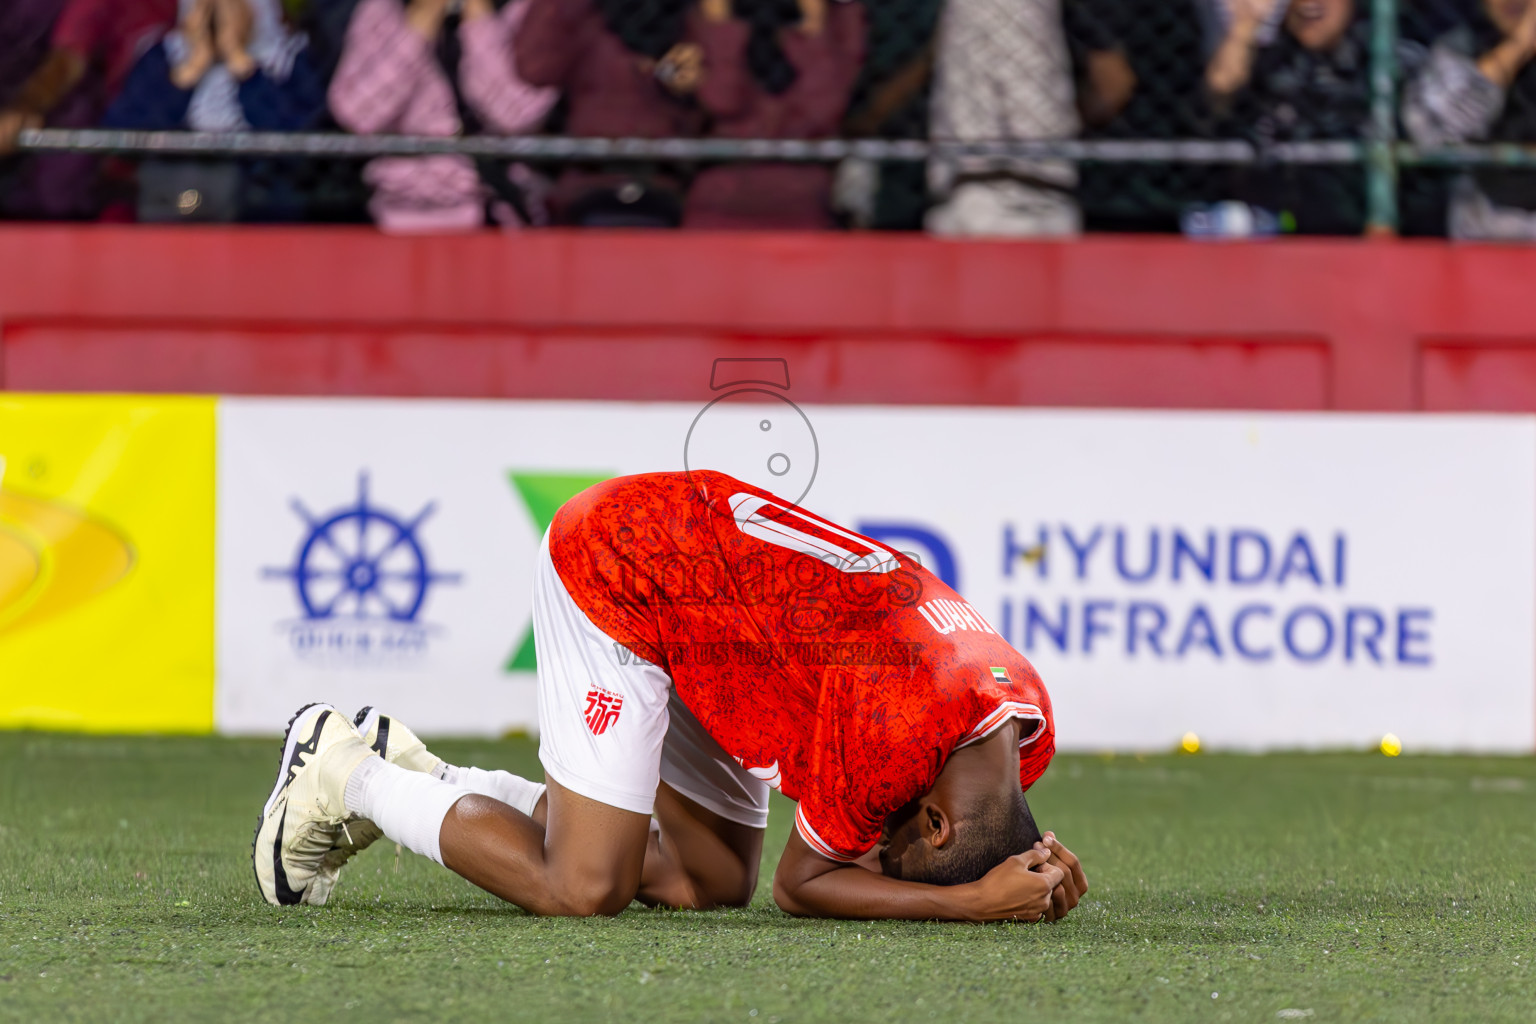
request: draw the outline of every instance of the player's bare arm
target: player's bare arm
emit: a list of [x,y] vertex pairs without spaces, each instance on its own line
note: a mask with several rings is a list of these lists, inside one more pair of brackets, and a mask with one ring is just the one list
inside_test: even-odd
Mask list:
[[[931,790],[888,818],[877,870],[864,859],[842,863],[817,853],[798,832],[791,835],[775,876],[774,895],[782,910],[802,916],[980,921],[1009,920],[1056,920],[1076,906],[1087,886],[1079,860],[1052,835],[1040,841],[1017,786],[1019,725],[1010,721],[985,740],[954,752]],[[1016,832],[1013,855],[998,861],[990,851],[997,847],[977,839],[998,840],[1011,831]]]
[[948,887],[908,881],[874,873],[857,864],[835,862],[814,852],[796,832],[787,844],[774,878],[774,898],[782,910],[800,916],[861,919],[940,920],[979,922],[1007,920],[1037,921],[1046,917],[1052,906],[1051,893],[1064,877],[1060,869],[1048,863],[1049,853],[1041,846],[1004,861],[976,882]]

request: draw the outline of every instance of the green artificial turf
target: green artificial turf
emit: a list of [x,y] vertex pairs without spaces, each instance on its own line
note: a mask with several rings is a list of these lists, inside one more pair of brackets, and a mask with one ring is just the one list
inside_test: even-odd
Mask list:
[[[250,829],[276,769],[276,741],[96,738],[0,733],[0,1019],[532,1020],[883,1021],[1531,1021],[1536,1013],[1536,760],[1360,755],[1060,757],[1030,795],[1038,819],[1082,855],[1092,890],[1072,917],[1051,927],[796,921],[773,907],[766,880],[749,910],[702,913],[631,909],[613,920],[533,920],[422,859],[380,842],[348,867],[329,907],[279,910],[258,902],[249,860]],[[536,772],[534,745],[515,740],[435,744],[450,761]],[[788,828],[788,803],[776,802],[767,846],[776,852]]]

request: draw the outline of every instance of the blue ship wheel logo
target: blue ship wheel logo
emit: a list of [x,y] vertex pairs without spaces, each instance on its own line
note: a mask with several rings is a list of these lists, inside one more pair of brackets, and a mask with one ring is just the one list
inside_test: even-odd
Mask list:
[[436,509],[433,501],[407,519],[369,501],[367,473],[359,474],[356,504],[335,509],[322,517],[312,513],[295,497],[290,506],[304,523],[307,531],[292,567],[264,570],[265,578],[291,579],[305,619],[327,620],[343,617],[415,623],[432,584],[460,582],[460,574],[432,572],[418,531]]

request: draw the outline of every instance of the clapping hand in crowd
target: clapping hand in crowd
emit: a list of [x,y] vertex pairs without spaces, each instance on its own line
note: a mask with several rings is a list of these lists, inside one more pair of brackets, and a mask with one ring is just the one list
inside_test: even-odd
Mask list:
[[1281,7],[1289,5],[1290,0],[1234,0],[1232,7],[1232,22],[1234,26],[1241,24],[1248,30],[1254,30],[1266,23],[1277,13]]
[[[655,75],[669,91],[679,96],[689,96],[697,90],[704,76],[703,50],[697,43],[681,42],[672,47],[659,61],[642,61],[642,67]],[[801,17],[797,29],[807,36],[816,37],[821,35],[825,29],[827,18],[827,0],[797,0]],[[728,21],[733,15],[731,0],[700,0],[700,12],[705,20],[712,23]]]
[[200,81],[216,62],[217,55],[214,42],[213,21],[215,0],[199,0],[182,18],[178,27],[185,42],[185,55],[171,70],[171,81],[180,89],[191,89]]
[[[677,42],[657,61],[644,56],[638,59],[639,68],[645,73],[653,75],[668,91],[679,97],[691,96],[700,85],[703,75],[703,49],[695,42]],[[719,5],[727,8],[727,14],[723,17],[714,20],[724,20],[728,15],[728,0],[718,0]],[[706,17],[710,17],[707,8],[706,4]]]
[[178,27],[186,43],[186,55],[172,70],[172,81],[180,89],[190,89],[197,85],[212,67],[221,63],[238,81],[248,78],[256,70],[256,63],[248,51],[254,20],[247,0],[199,0],[182,19]]
[[[796,0],[801,17],[797,27],[803,34],[814,37],[820,35],[825,28],[827,17],[826,0]],[[706,21],[717,23],[727,21],[732,15],[731,0],[701,0],[700,9]]]
[[827,18],[827,0],[798,0],[798,5],[801,15],[801,19],[798,27],[799,31],[808,36],[815,37],[820,36],[825,29]]
[[436,40],[441,30],[444,19],[457,11],[465,22],[495,13],[491,0],[410,0],[406,13],[407,21],[416,32],[428,40]]
[[1206,76],[1207,86],[1216,97],[1230,96],[1246,85],[1252,70],[1253,50],[1256,45],[1260,28],[1276,13],[1282,4],[1289,4],[1291,0],[1233,0],[1232,17],[1225,37],[1209,63]]
[[703,75],[703,50],[698,44],[690,42],[679,42],[673,46],[658,60],[641,59],[642,69],[652,73],[662,85],[675,95],[685,97],[694,93],[700,85]]
[[217,15],[214,36],[215,48],[221,61],[237,80],[245,80],[255,71],[256,63],[247,50],[252,35],[253,19],[251,10],[246,0],[215,0]]

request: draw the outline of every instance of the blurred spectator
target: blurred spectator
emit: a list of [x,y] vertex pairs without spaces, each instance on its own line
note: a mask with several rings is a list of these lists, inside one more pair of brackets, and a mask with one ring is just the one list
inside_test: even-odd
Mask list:
[[[935,60],[935,81],[931,105],[931,138],[935,141],[1020,141],[1073,138],[1080,129],[1071,65],[1062,22],[1061,0],[949,0],[941,16]],[[930,186],[939,203],[926,216],[928,231],[943,235],[1063,236],[1076,234],[1081,228],[1080,212],[1072,194],[1078,176],[1071,162],[1009,158],[935,156],[929,166]]]
[[[713,116],[712,134],[722,137],[798,139],[836,137],[861,65],[865,41],[865,17],[862,3],[812,0],[702,0],[697,31],[703,50],[703,77],[697,93],[702,107]],[[696,176],[685,203],[684,227],[732,229],[825,229],[834,226],[829,203],[833,169],[817,164],[729,163],[708,168]]]
[[[841,133],[848,138],[927,139],[935,36],[943,0],[881,0],[864,5],[868,26],[865,59]],[[929,203],[926,165],[913,162],[875,162],[853,157],[838,165],[832,201],[842,220],[854,227],[893,230],[920,230]]]
[[[530,11],[515,41],[519,71],[531,83],[559,89],[563,96],[566,135],[583,137],[686,137],[698,134],[701,118],[692,98],[702,74],[702,48],[686,37],[689,0],[527,0]],[[639,227],[677,226],[682,218],[683,176],[675,169],[659,165],[624,164],[598,168],[570,167],[559,177],[551,196],[551,214],[558,223],[592,226]]]
[[1068,45],[1073,58],[1078,108],[1085,126],[1099,127],[1115,119],[1133,99],[1140,81],[1128,58],[1130,43],[1126,37],[1138,38],[1147,35],[1149,26],[1144,22],[1126,25],[1121,15],[1132,14],[1125,0],[1063,0],[1063,17]]
[[[0,157],[13,151],[20,130],[37,127],[85,128],[97,125],[106,101],[114,96],[139,55],[176,21],[177,0],[63,0],[6,0],[7,14],[1,27],[29,34],[57,13],[46,54],[37,60],[35,43],[21,49],[21,59],[31,65],[25,80],[8,95],[0,112]],[[55,219],[94,218],[100,211],[103,196],[98,187],[100,159],[87,154],[45,154],[16,166],[4,194],[4,210],[10,216]],[[19,41],[6,36],[7,45]]]
[[[1176,140],[1207,137],[1212,129],[1210,112],[1203,95],[1204,54],[1199,10],[1207,0],[1064,0],[1065,22],[1077,72],[1079,108],[1086,126],[1085,139]],[[1087,229],[1123,232],[1177,231],[1183,208],[1208,199],[1220,171],[1209,166],[1155,162],[1084,162],[1079,165],[1078,197]]]
[[[285,27],[277,0],[181,0],[178,26],[139,58],[102,121],[106,127],[157,131],[181,129],[206,132],[286,131],[311,129],[324,114],[324,88],[306,52],[307,39]],[[145,159],[139,167],[139,220],[273,221],[303,219],[302,164],[292,161]]]
[[[463,0],[462,15],[453,12],[454,0],[360,0],[349,26],[344,52],[330,88],[330,108],[338,121],[352,132],[451,136],[483,129],[502,134],[518,134],[539,126],[557,99],[553,90],[532,86],[520,77],[512,41],[530,10],[530,0],[519,0],[496,10],[490,0]],[[459,155],[378,158],[369,164],[364,175],[374,192],[369,206],[379,227],[390,232],[469,230],[493,221],[508,227],[544,221],[543,189],[533,172],[518,164],[509,169],[490,161],[481,164]]]
[[[1290,0],[1276,43],[1258,50],[1260,29],[1277,5],[1277,0],[1238,0],[1229,30],[1207,67],[1206,82],[1216,113],[1233,117],[1241,132],[1261,147],[1278,142],[1359,139],[1368,133],[1371,113],[1369,21],[1357,15],[1356,0]],[[1364,177],[1362,168],[1299,165],[1268,165],[1238,170],[1235,197],[1293,220],[1295,229],[1301,233],[1359,234],[1365,225]]]
[[[1410,83],[1404,99],[1403,122],[1414,142],[1428,146],[1485,141],[1531,143],[1536,139],[1536,0],[1485,0],[1466,23],[1443,35],[1435,43],[1421,72]],[[1458,178],[1452,191],[1448,213],[1448,234],[1463,239],[1536,240],[1536,175],[1529,170],[1510,168],[1482,168]]]

